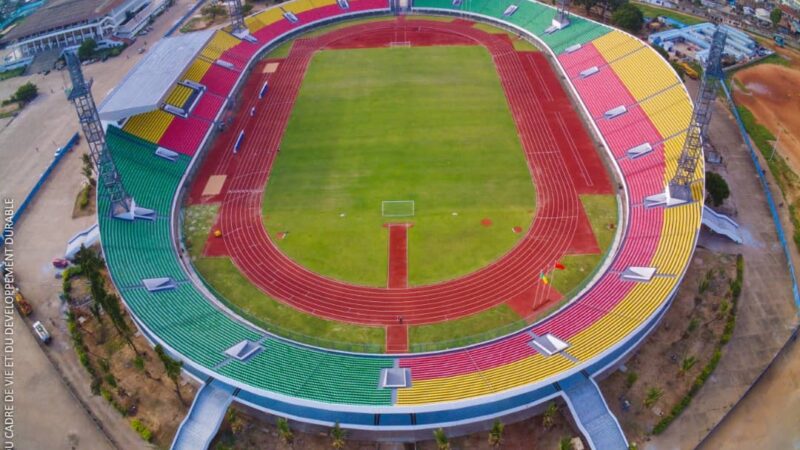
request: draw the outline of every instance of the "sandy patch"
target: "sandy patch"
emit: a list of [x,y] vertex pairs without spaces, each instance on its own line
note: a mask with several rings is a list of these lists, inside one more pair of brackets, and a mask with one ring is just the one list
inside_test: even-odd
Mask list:
[[227,176],[225,175],[213,175],[209,177],[209,178],[202,192],[202,196],[213,196],[218,195],[221,191]]
[[276,63],[266,63],[264,67],[262,73],[273,73],[277,71],[279,64],[279,63],[274,62]]
[[795,171],[800,171],[800,115],[798,111],[800,104],[800,70],[771,64],[762,64],[737,72],[735,78],[745,87],[746,91],[735,85],[734,93],[735,101],[752,111],[760,123],[767,127],[779,140],[778,149],[780,153],[786,156]]

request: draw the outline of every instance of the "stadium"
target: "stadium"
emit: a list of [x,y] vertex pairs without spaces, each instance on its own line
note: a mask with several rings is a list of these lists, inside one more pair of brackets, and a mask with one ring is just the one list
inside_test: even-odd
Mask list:
[[[679,76],[653,49],[632,35],[538,2],[419,0],[409,5],[381,0],[294,0],[244,18],[246,32],[210,31],[162,40],[99,106],[110,155],[133,205],[121,214],[113,193],[100,184],[98,216],[103,251],[113,282],[143,335],[181,360],[185,371],[204,384],[172,445],[176,448],[207,448],[230,402],[314,427],[335,425],[381,440],[414,440],[442,427],[455,435],[485,429],[498,417],[511,423],[539,412],[547,401],[562,397],[592,448],[628,448],[627,440],[594,381],[618,368],[665,315],[692,258],[701,223],[704,166],[702,156],[693,169],[685,198],[670,193],[692,117],[693,104]],[[185,222],[192,206],[217,204],[211,222],[192,236]],[[252,305],[259,295],[273,303],[272,310]],[[237,298],[230,285],[250,286]]]

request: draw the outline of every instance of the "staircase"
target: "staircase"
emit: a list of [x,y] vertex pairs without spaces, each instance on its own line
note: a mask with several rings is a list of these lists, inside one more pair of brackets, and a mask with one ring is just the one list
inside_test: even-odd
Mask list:
[[608,408],[596,383],[591,379],[580,373],[560,383],[568,400],[568,404],[575,419],[592,449],[601,450],[628,450],[628,444],[617,420]]
[[214,438],[228,408],[233,399],[234,388],[213,380],[204,385],[198,392],[195,398],[187,416],[181,424],[177,432],[171,448],[173,450],[196,450],[207,449],[212,439]]
[[702,223],[703,224],[716,233],[727,237],[738,244],[742,244],[743,240],[737,223],[727,216],[716,212],[707,206],[703,206]]

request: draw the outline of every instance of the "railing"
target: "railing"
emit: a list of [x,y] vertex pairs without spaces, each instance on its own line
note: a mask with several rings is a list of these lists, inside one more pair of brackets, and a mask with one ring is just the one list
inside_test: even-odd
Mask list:
[[[69,153],[79,140],[79,134],[75,133],[65,145],[59,149],[53,160],[47,168],[42,174],[39,179],[30,192],[16,210],[11,220],[11,224],[13,225],[17,224],[21,217],[35,197],[40,189],[45,183],[54,169],[67,153]],[[11,232],[11,228],[4,228],[3,237],[5,238],[7,234]]]

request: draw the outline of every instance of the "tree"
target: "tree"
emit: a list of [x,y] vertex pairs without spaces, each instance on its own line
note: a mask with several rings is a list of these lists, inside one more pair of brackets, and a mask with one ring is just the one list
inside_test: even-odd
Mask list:
[[253,4],[249,2],[245,2],[242,7],[242,11],[243,15],[247,15],[253,10],[254,6]]
[[96,186],[96,181],[93,176],[94,174],[93,165],[91,159],[88,154],[84,153],[82,156],[82,173],[86,179],[88,183],[92,186]]
[[201,11],[202,15],[211,21],[215,20],[219,16],[224,17],[226,14],[226,10],[224,6],[217,4],[211,4],[202,8]]
[[574,4],[578,5],[583,6],[587,14],[588,14],[593,7],[598,4],[600,0],[575,0]]
[[778,28],[777,27],[780,22],[782,18],[783,13],[781,9],[777,7],[770,12],[770,19],[772,22],[774,28]]
[[725,179],[720,175],[714,172],[706,171],[706,190],[709,196],[708,201],[714,206],[719,206],[723,204],[724,200],[730,196],[730,189]]
[[498,419],[494,421],[492,428],[489,433],[488,441],[490,446],[494,448],[499,448],[502,443],[503,437],[504,428],[504,424]]
[[293,445],[294,436],[287,419],[280,416],[277,420],[277,426],[278,432],[283,442],[289,445]]
[[97,48],[97,42],[92,38],[88,38],[82,42],[78,49],[78,56],[81,61],[91,59],[94,55]]
[[345,441],[346,433],[341,427],[338,420],[333,427],[330,432],[331,443],[331,447],[338,450],[344,448],[346,443]]
[[663,391],[656,387],[652,387],[646,392],[646,397],[644,401],[644,406],[647,408],[651,408],[663,395]]
[[572,441],[569,437],[565,437],[560,440],[559,445],[559,449],[562,450],[573,450],[574,448]]
[[11,98],[11,102],[16,101],[23,105],[30,102],[38,96],[38,88],[34,83],[28,82],[18,88],[14,95]]
[[644,23],[644,19],[642,11],[632,4],[625,4],[618,8],[612,15],[612,23],[632,33],[638,33],[641,29]]
[[553,427],[555,415],[558,409],[554,402],[550,402],[548,406],[543,415],[543,419],[542,424],[545,429],[549,429]]
[[164,350],[160,344],[156,344],[155,351],[164,366],[165,372],[168,378],[173,381],[176,393],[181,403],[184,405],[186,404],[180,391],[179,381],[181,370],[183,363],[182,361],[172,359]]
[[438,428],[433,432],[436,444],[438,450],[450,450],[451,446],[448,438],[442,428]]

